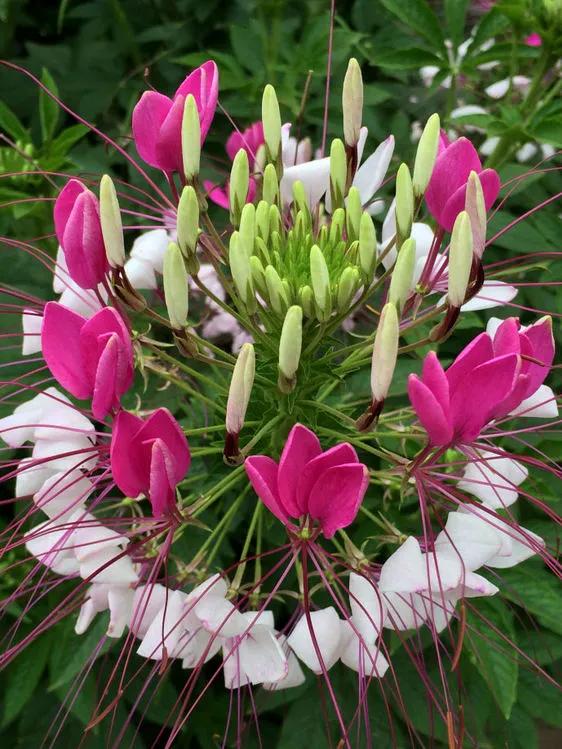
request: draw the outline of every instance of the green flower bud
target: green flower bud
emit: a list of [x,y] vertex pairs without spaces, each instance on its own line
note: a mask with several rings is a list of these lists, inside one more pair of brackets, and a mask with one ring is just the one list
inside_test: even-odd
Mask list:
[[258,203],[255,216],[256,232],[266,243],[269,236],[270,226],[270,206],[266,201],[262,200]]
[[188,306],[188,277],[182,253],[177,243],[171,242],[168,247],[164,256],[163,271],[163,281],[165,300],[170,322],[173,328],[182,329],[187,324]]
[[358,142],[362,123],[363,101],[363,85],[361,69],[356,59],[350,58],[344,80],[342,97],[343,117],[343,126],[345,143],[349,146],[356,146]]
[[400,309],[402,308],[409,295],[412,285],[415,262],[415,241],[412,237],[404,241],[398,253],[397,259],[392,273],[390,287],[387,301],[391,302]]
[[346,215],[343,208],[338,208],[333,212],[329,230],[329,240],[330,244],[335,245],[341,241],[345,224]]
[[465,209],[469,217],[472,230],[473,240],[473,253],[476,258],[481,259],[485,246],[487,226],[487,216],[484,196],[480,179],[478,175],[475,171],[471,171],[467,183],[467,187],[465,201]]
[[464,302],[472,265],[473,247],[472,229],[469,215],[465,210],[458,214],[452,230],[449,253],[448,278],[448,292],[447,297],[449,304],[453,307],[460,308]]
[[286,314],[283,325],[280,339],[279,352],[279,369],[280,373],[279,382],[280,389],[284,392],[289,392],[294,389],[296,382],[296,375],[299,365],[302,346],[302,311],[301,307],[296,305],[289,308]]
[[344,143],[339,139],[334,139],[331,144],[330,157],[330,186],[332,205],[332,210],[343,206],[347,177],[347,161]]
[[259,174],[263,174],[267,161],[267,156],[265,144],[260,145],[255,154],[254,171]]
[[360,277],[357,268],[349,266],[342,272],[337,289],[337,310],[342,313],[348,310],[359,285],[359,281]]
[[247,153],[244,149],[240,149],[235,156],[232,165],[229,186],[230,216],[231,223],[235,226],[239,225],[242,209],[246,203],[249,186],[249,165]]
[[177,231],[178,243],[184,255],[187,257],[195,254],[199,232],[199,205],[197,195],[195,189],[191,186],[186,186],[182,191],[177,210]]
[[396,178],[396,222],[397,232],[400,243],[410,236],[414,212],[414,201],[412,181],[409,169],[407,165],[403,162],[398,170]]
[[270,265],[265,268],[265,280],[270,304],[275,313],[279,315],[283,315],[289,306],[285,288],[279,275],[274,267]]
[[182,119],[181,138],[183,170],[186,179],[189,183],[199,174],[200,164],[201,142],[200,120],[196,102],[192,94],[189,94],[185,100]]
[[279,208],[275,205],[271,205],[269,211],[269,222],[270,234],[273,234],[273,231],[280,235],[282,223]]
[[372,399],[374,403],[379,403],[386,398],[392,381],[397,359],[399,336],[399,318],[397,308],[393,303],[389,302],[383,307],[375,337],[372,356],[371,377],[371,383]]
[[265,144],[270,162],[276,163],[280,160],[281,140],[281,119],[278,100],[274,87],[268,83],[264,90],[262,101],[262,118]]
[[229,250],[229,261],[232,277],[241,300],[252,314],[255,309],[255,300],[248,254],[247,254],[240,241],[239,233],[235,231],[231,236]]
[[256,214],[255,207],[251,202],[244,205],[241,214],[239,232],[240,241],[243,248],[249,257],[253,254],[255,235],[255,212]]
[[371,217],[367,212],[363,212],[361,216],[359,234],[359,261],[361,269],[364,274],[369,281],[372,279],[377,259],[377,243],[375,226]]
[[100,217],[103,240],[108,261],[111,267],[116,268],[123,267],[125,260],[125,256],[123,230],[120,208],[114,184],[110,176],[106,174],[102,178],[100,182]]
[[268,293],[266,284],[264,267],[259,257],[253,255],[249,260],[252,281],[254,286],[258,291],[262,297],[266,298]]
[[320,313],[320,319],[327,320],[331,313],[332,302],[331,297],[329,272],[324,255],[317,245],[313,245],[310,252],[310,271],[313,291],[316,305]]
[[245,343],[241,348],[236,361],[231,380],[226,409],[226,431],[232,435],[238,435],[243,427],[255,376],[255,354],[253,344]]
[[272,205],[276,204],[279,196],[279,183],[277,173],[274,166],[268,163],[263,172],[262,196],[264,201]]
[[298,179],[292,186],[293,202],[296,206],[299,212],[303,214],[307,219],[308,224],[310,217],[310,213],[307,196],[305,190],[303,183]]
[[313,317],[315,313],[314,308],[314,294],[312,289],[309,285],[305,285],[299,289],[299,300],[305,315],[309,318]]
[[429,183],[437,156],[440,131],[440,119],[438,114],[434,113],[429,118],[425,126],[419,141],[414,164],[413,181],[413,189],[416,197],[421,197],[424,193]]
[[360,194],[358,189],[352,186],[349,191],[346,202],[346,227],[348,240],[351,242],[359,239],[360,228],[360,224],[363,212]]

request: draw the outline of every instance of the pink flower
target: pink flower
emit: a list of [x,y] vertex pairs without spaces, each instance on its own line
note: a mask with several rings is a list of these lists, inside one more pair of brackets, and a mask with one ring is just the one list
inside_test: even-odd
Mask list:
[[366,467],[360,463],[353,447],[347,443],[341,443],[324,452],[315,433],[300,424],[296,424],[290,432],[278,464],[265,455],[251,456],[245,462],[246,471],[256,493],[272,513],[287,526],[290,522],[289,518],[298,518],[306,516],[318,521],[326,538],[331,538],[338,529],[346,527],[354,520],[368,485],[368,473]]
[[468,443],[474,440],[491,420],[507,415],[541,386],[550,369],[554,354],[551,319],[546,317],[524,330],[517,319],[509,318],[500,325],[493,338],[487,333],[480,334],[465,348],[445,372],[434,352],[429,353],[424,360],[422,376],[410,375],[408,385],[410,401],[428,435],[430,444],[444,446],[453,443]]
[[123,493],[130,497],[136,497],[142,493],[149,497],[155,518],[172,513],[175,508],[175,490],[178,483],[183,479],[189,468],[191,460],[190,451],[185,435],[176,420],[166,408],[158,408],[145,420],[125,411],[120,411],[114,421],[111,446],[111,467],[114,480]]
[[482,186],[486,208],[488,211],[494,202],[500,189],[500,181],[497,172],[492,169],[483,169],[477,151],[469,140],[463,137],[449,144],[447,137],[442,137],[439,144],[439,152],[435,165],[432,176],[425,194],[428,210],[444,230],[451,231],[456,217],[465,207],[465,201],[467,181],[471,171],[475,171],[479,176]]
[[45,307],[42,331],[42,348],[46,364],[57,381],[70,393],[79,399],[92,399],[92,411],[95,418],[102,419],[111,410],[119,407],[120,398],[131,386],[133,379],[133,351],[129,333],[120,315],[112,308],[107,307],[97,312],[89,320],[56,302],[48,302]]
[[102,282],[109,268],[102,233],[99,212],[99,204],[95,195],[76,179],[71,179],[59,194],[54,207],[54,219],[56,235],[63,250],[69,274],[74,282],[84,289],[94,289]]
[[132,122],[133,136],[138,152],[142,159],[152,166],[167,172],[182,171],[181,127],[185,100],[189,94],[194,96],[199,113],[201,133],[201,144],[203,144],[214,116],[218,97],[218,70],[214,61],[208,61],[189,74],[176,91],[172,99],[156,91],[145,91],[133,111]]
[[524,43],[528,46],[534,47],[538,47],[542,46],[542,37],[536,32],[534,32],[524,38]]
[[[259,148],[265,143],[264,138],[263,125],[261,121],[257,121],[251,125],[242,132],[236,131],[231,134],[228,139],[226,145],[226,151],[232,162],[239,150],[244,149],[248,155],[251,174],[255,170],[256,162],[256,158]],[[208,196],[212,202],[227,210],[229,209],[229,201],[228,182],[224,187],[217,185],[211,181],[205,181],[204,186],[208,193]],[[245,202],[252,202],[256,193],[256,184],[254,179],[250,177],[247,197]]]

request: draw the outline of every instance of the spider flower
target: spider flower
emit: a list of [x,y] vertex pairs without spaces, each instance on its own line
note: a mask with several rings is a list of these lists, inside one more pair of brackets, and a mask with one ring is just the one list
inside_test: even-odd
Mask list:
[[71,179],[59,194],[54,207],[54,221],[57,238],[63,250],[69,275],[75,283],[83,289],[96,289],[98,284],[102,283],[109,268],[102,233],[98,200],[95,195],[76,179]]
[[451,143],[442,135],[439,146],[439,152],[430,181],[425,194],[428,210],[444,230],[451,231],[458,214],[465,209],[466,192],[468,179],[472,171],[477,173],[481,182],[486,210],[489,210],[498,195],[500,187],[499,175],[492,169],[483,169],[477,151],[469,140],[463,137]]
[[487,333],[480,334],[466,347],[445,372],[434,352],[430,352],[425,358],[421,377],[410,375],[408,385],[409,397],[420,421],[425,429],[432,445],[466,444],[474,440],[489,422],[510,413],[539,389],[550,370],[554,354],[554,345],[550,318],[544,318],[528,328],[522,328],[517,318],[508,318],[498,328],[493,337]]
[[125,411],[119,411],[113,426],[111,446],[111,469],[116,484],[128,497],[136,497],[144,493],[149,497],[155,518],[172,513],[175,508],[175,492],[177,484],[183,479],[189,468],[191,459],[188,443],[178,423],[166,408],[158,408],[145,420]]
[[133,110],[132,123],[133,136],[137,150],[142,159],[150,165],[167,173],[176,172],[183,173],[181,134],[182,120],[185,101],[189,94],[194,96],[200,120],[201,144],[203,144],[214,116],[218,97],[218,70],[214,61],[207,61],[188,75],[176,91],[172,99],[156,91],[146,91]]
[[66,390],[79,399],[92,399],[92,412],[95,418],[102,419],[112,410],[119,407],[120,399],[133,383],[133,350],[129,333],[120,315],[112,308],[107,307],[99,311],[89,320],[56,302],[49,302],[45,307],[42,331],[42,346],[44,358],[53,376]]
[[326,538],[331,538],[337,530],[346,527],[354,520],[368,485],[368,474],[366,466],[360,463],[353,447],[347,443],[341,443],[323,452],[318,439],[313,432],[300,424],[296,424],[290,432],[278,464],[266,455],[250,456],[245,463],[246,471],[256,493],[272,513],[287,526],[291,519],[307,516],[318,522]]

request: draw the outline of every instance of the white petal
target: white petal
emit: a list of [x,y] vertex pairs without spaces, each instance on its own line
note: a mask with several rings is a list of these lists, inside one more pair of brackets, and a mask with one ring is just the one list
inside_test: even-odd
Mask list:
[[28,310],[24,309],[22,316],[22,327],[23,331],[22,348],[22,355],[27,356],[42,351],[41,338],[41,332],[43,319],[42,315],[32,310]]
[[68,273],[68,269],[64,252],[61,246],[58,246],[55,262],[53,281],[53,291],[57,294],[61,294],[67,286],[68,280],[70,277]]
[[125,273],[132,287],[138,290],[154,290],[158,288],[158,285],[154,269],[151,264],[147,261],[137,257],[131,257],[126,262],[124,266]]
[[207,662],[218,653],[223,643],[223,638],[208,632],[200,626],[196,629],[187,631],[183,634],[181,639],[178,644],[177,657],[182,659],[182,667],[190,669]]
[[41,413],[39,409],[34,412],[17,413],[17,409],[13,414],[0,419],[0,435],[3,441],[11,447],[19,447],[28,441],[32,440],[35,432],[35,427],[41,417]]
[[42,488],[44,484],[53,474],[53,470],[44,464],[37,464],[30,458],[25,458],[20,461],[17,471],[15,490],[15,497],[31,497]]
[[292,201],[292,186],[297,181],[302,181],[308,201],[311,208],[315,207],[329,188],[330,162],[329,156],[324,158],[314,160],[303,164],[299,164],[285,169],[281,182],[281,197],[283,205],[289,205]]
[[470,311],[476,311],[506,305],[517,295],[517,289],[504,282],[495,280],[484,281],[482,288],[476,295],[461,307],[461,311],[465,312]]
[[356,627],[365,641],[370,643],[375,641],[382,628],[385,612],[383,598],[374,584],[365,577],[356,573],[352,572],[349,579],[349,600],[353,619]]
[[80,563],[79,569],[81,577],[95,583],[105,583],[111,585],[127,586],[138,581],[138,574],[134,564],[129,556],[120,556],[123,552],[119,547],[102,549],[95,554],[90,555]]
[[427,577],[427,581],[426,588],[438,594],[451,590],[457,587],[461,578],[463,569],[463,563],[457,552],[449,553],[435,550],[424,554],[422,563]]
[[500,569],[512,567],[529,558],[537,554],[540,550],[545,548],[545,542],[541,537],[522,526],[515,528],[510,526],[502,520],[498,519],[503,529],[500,533],[509,539],[511,547],[511,551],[509,555],[499,555],[487,561],[487,566]]
[[62,575],[73,575],[79,572],[79,565],[72,550],[68,548],[69,527],[53,526],[52,521],[47,521],[35,527],[25,538],[25,545],[28,551],[43,564],[51,569],[56,573]]
[[249,683],[256,685],[269,681],[275,682],[284,679],[288,673],[288,663],[282,648],[279,642],[270,628],[262,625],[255,625],[241,642],[236,643],[237,638],[228,641],[223,648],[225,686],[230,689],[234,689]]
[[403,592],[410,593],[424,590],[427,584],[426,572],[419,543],[414,537],[410,536],[386,561],[382,566],[379,584],[379,589],[383,592]]
[[91,623],[94,619],[97,612],[94,603],[89,597],[81,606],[74,630],[77,635],[81,635],[85,633]]
[[[102,305],[96,294],[90,290],[85,290],[74,284],[69,284],[63,291],[59,299],[59,303],[84,317],[89,318],[102,308]],[[107,301],[107,293],[103,288],[100,292],[104,300]]]
[[[336,611],[332,606],[324,609],[310,612],[310,629],[306,614],[301,617],[288,638],[288,643],[299,659],[307,665],[314,673],[319,674],[330,669],[340,657],[341,647],[341,638],[340,619]],[[312,632],[321,658],[320,660],[313,640]]]
[[439,66],[429,65],[427,66],[422,66],[419,71],[424,85],[427,87],[431,86],[433,80],[440,69]]
[[92,555],[97,554],[103,549],[111,549],[117,555],[129,542],[128,538],[112,528],[106,527],[94,516],[79,509],[70,517],[69,522],[77,526],[72,535],[72,543],[77,559],[82,562]]
[[293,688],[299,686],[305,682],[305,676],[299,663],[297,658],[287,643],[287,638],[281,634],[277,634],[278,640],[283,650],[287,663],[287,674],[281,679],[274,682],[264,682],[263,687],[269,691],[275,691],[281,689]]
[[380,144],[377,148],[358,169],[353,180],[353,184],[359,191],[361,202],[364,205],[368,203],[380,187],[386,175],[393,154],[395,142],[394,138],[391,134],[387,139]]
[[170,237],[165,229],[156,229],[144,233],[135,239],[130,253],[131,257],[137,258],[148,262],[153,269],[158,273],[162,274],[164,257],[167,248],[170,241]]
[[129,625],[131,632],[141,639],[145,636],[153,620],[164,606],[167,598],[172,594],[164,585],[156,583],[140,586],[134,591],[134,595],[131,612],[131,617]]
[[184,606],[186,594],[181,591],[169,591],[167,601],[151,623],[137,651],[138,655],[154,660],[162,660],[165,646],[168,655],[173,657],[183,632]]
[[92,482],[77,470],[67,472],[59,472],[48,478],[34,495],[33,499],[36,505],[51,518],[63,519],[69,514],[84,506],[86,500],[94,488]]
[[485,93],[492,98],[497,99],[502,98],[506,94],[509,89],[511,79],[507,78],[500,81],[498,81],[485,88]]
[[455,108],[451,113],[450,116],[453,119],[473,115],[486,115],[488,114],[487,110],[480,106],[476,105],[466,105]]
[[516,157],[517,161],[521,162],[525,162],[529,160],[537,154],[537,148],[536,144],[532,143],[525,143],[516,153]]
[[488,321],[486,327],[486,332],[493,340],[499,327],[501,326],[504,321],[503,319],[495,317],[491,317]]
[[487,138],[481,145],[479,149],[480,153],[485,156],[490,156],[495,149],[500,139],[499,136],[492,136],[494,137]]
[[491,596],[499,592],[499,588],[482,576],[473,572],[467,572],[462,583],[459,587],[459,596],[470,598],[474,597]]
[[67,471],[77,468],[89,469],[94,467],[97,461],[97,451],[92,450],[92,443],[88,438],[81,435],[67,440],[39,440],[35,445],[32,452],[32,458],[37,461],[44,461],[44,464],[55,471]]
[[248,628],[248,624],[245,618],[231,602],[217,595],[208,594],[198,603],[194,607],[194,611],[204,628],[208,631],[214,633],[218,633],[223,637],[230,637],[241,634]]
[[555,394],[551,388],[545,385],[541,385],[531,396],[521,402],[511,413],[512,416],[522,416],[536,418],[545,418],[549,419],[558,417],[558,406]]
[[108,595],[108,604],[110,612],[110,620],[107,631],[107,635],[113,638],[117,638],[121,637],[130,620],[132,610],[134,595],[134,591],[128,587],[115,586],[110,588]]
[[438,534],[435,544],[435,550],[459,557],[463,562],[465,570],[470,571],[476,570],[500,552],[502,547],[502,540],[495,526],[495,517],[491,517],[489,522],[484,518],[468,512],[450,512],[444,530]]
[[[382,653],[379,646],[373,643],[366,642],[359,638],[351,623],[347,621],[341,621],[342,633],[342,639],[344,644],[342,648],[341,659],[344,664],[355,671],[368,678],[373,677],[382,678],[390,665]],[[356,629],[358,629],[356,623],[352,621]]]
[[384,596],[387,614],[384,623],[384,628],[400,631],[419,628],[425,622],[425,610],[422,599],[420,594],[395,593],[388,592]]
[[489,507],[494,508],[506,507],[514,503],[518,497],[517,487],[528,477],[528,470],[524,465],[508,457],[502,457],[486,451],[481,451],[479,459],[475,458],[468,462],[463,472],[463,479],[457,483],[460,489],[474,495]]

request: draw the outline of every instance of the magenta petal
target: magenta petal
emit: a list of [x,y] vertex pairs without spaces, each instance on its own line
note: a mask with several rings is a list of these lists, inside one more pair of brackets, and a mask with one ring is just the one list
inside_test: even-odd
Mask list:
[[499,193],[501,185],[500,179],[498,173],[492,169],[486,169],[479,173],[479,177],[482,187],[485,205],[487,211],[492,207]]
[[520,353],[521,349],[520,337],[519,332],[520,324],[517,318],[512,317],[504,320],[498,328],[493,339],[493,348],[495,357],[513,353]]
[[79,399],[89,398],[93,390],[87,378],[80,354],[79,342],[81,330],[86,321],[83,317],[56,302],[49,302],[45,305],[41,336],[43,355],[46,363],[52,374],[62,387]]
[[494,411],[500,403],[505,400],[513,389],[520,360],[516,354],[510,354],[502,357],[495,358],[477,367],[459,383],[454,393],[451,394],[451,418],[453,423],[456,439],[460,442],[470,442],[478,436],[483,428],[490,420]]
[[229,210],[230,205],[228,191],[222,187],[206,179],[203,184],[208,198],[214,203],[224,209]]
[[310,516],[320,522],[325,538],[331,538],[337,530],[346,527],[352,523],[355,518],[368,486],[369,478],[366,466],[358,462],[346,465],[340,465],[330,468],[319,477],[311,490],[308,503]]
[[431,351],[425,358],[423,365],[422,378],[423,383],[428,387],[442,408],[443,413],[447,413],[449,408],[449,383],[446,375],[435,353]]
[[296,477],[297,483],[296,502],[299,514],[306,514],[310,512],[309,504],[311,491],[321,475],[330,468],[340,465],[347,464],[358,463],[358,457],[353,447],[347,443],[340,443],[319,455],[305,465],[302,471],[298,473]]
[[279,500],[277,489],[277,479],[278,467],[274,460],[266,456],[259,455],[248,457],[244,464],[247,475],[257,495],[266,506],[280,521],[286,525],[289,521],[288,515]]
[[177,171],[182,172],[183,168],[181,138],[181,129],[185,99],[181,96],[175,99],[165,119],[161,125],[156,138],[155,151],[159,166],[163,170],[167,172]]
[[173,510],[176,504],[175,497],[175,488],[176,482],[174,478],[174,462],[166,444],[161,439],[157,439],[152,443],[150,466],[150,484],[149,495],[154,517],[160,517]]
[[248,154],[250,161],[250,165],[254,164],[258,149],[264,144],[263,122],[259,121],[249,127],[241,133],[237,131],[233,132],[228,139],[226,145],[226,150],[230,159],[233,160],[239,150],[244,149]]
[[128,412],[122,410],[117,414],[112,427],[112,437],[110,454],[112,475],[115,482],[121,491],[129,497],[135,497],[143,492],[149,481],[149,463],[145,460],[141,446],[135,439],[144,422],[138,417]]
[[494,353],[491,337],[486,333],[482,333],[472,340],[463,350],[445,372],[449,383],[449,389],[451,396],[459,384],[466,379],[474,368],[493,358]]
[[119,399],[116,393],[116,374],[118,366],[119,349],[119,342],[116,334],[111,334],[98,361],[94,385],[92,403],[92,412],[95,418],[100,420],[104,418],[114,406],[118,405]]
[[531,363],[528,370],[529,380],[526,397],[532,395],[544,381],[548,375],[553,362],[555,350],[555,344],[552,331],[552,319],[549,317],[543,319],[526,329],[522,335],[525,339],[529,341],[532,347],[532,357],[542,364]]
[[148,91],[143,93],[132,114],[132,128],[133,136],[138,153],[143,160],[155,168],[161,168],[156,151],[156,141],[161,127],[172,106],[172,100],[168,97],[155,91]]
[[218,99],[218,92],[219,78],[218,69],[214,61],[207,61],[196,69],[189,75],[185,79],[175,92],[174,99],[180,96],[187,97],[188,94],[192,94],[196,101],[200,117],[201,133],[201,144],[204,141],[213,119],[215,112]]
[[98,361],[110,335],[115,334],[118,339],[118,357],[116,361],[116,391],[119,397],[125,393],[132,384],[134,372],[133,357],[133,348],[129,332],[122,318],[114,308],[106,307],[98,312],[86,322],[81,331],[80,342],[82,356],[86,369],[93,379],[98,368]]
[[61,245],[63,249],[69,273],[73,280],[83,289],[94,289],[103,281],[108,265],[102,233],[97,200],[89,190],[85,190],[76,199],[66,224]]
[[60,246],[62,244],[65,227],[77,197],[87,189],[82,183],[75,179],[70,179],[60,193],[55,201],[53,217],[54,216],[55,231]]
[[182,480],[189,469],[191,458],[188,443],[184,433],[179,425],[167,408],[159,408],[151,414],[137,434],[137,440],[144,442],[154,439],[161,439],[166,445],[173,460],[173,480],[175,485]]
[[[428,210],[441,225],[446,228],[442,222],[442,216],[446,205],[449,200],[460,187],[465,187],[471,170],[480,173],[482,167],[477,152],[472,143],[462,136],[441,152],[436,161],[430,182],[425,194]],[[464,195],[462,203],[461,211],[464,207]]]
[[306,512],[305,506],[297,501],[297,487],[307,465],[322,452],[319,440],[312,431],[300,424],[296,424],[290,431],[279,462],[277,478],[277,486],[279,498],[287,514],[292,517],[298,517]]
[[452,441],[453,432],[448,416],[443,410],[438,400],[428,387],[413,373],[408,380],[408,395],[419,420],[427,433],[431,445],[447,445]]

